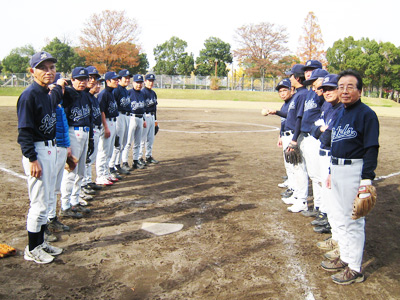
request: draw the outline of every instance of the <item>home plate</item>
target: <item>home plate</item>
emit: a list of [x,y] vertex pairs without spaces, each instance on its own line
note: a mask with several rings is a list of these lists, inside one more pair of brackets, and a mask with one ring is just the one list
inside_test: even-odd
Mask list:
[[159,236],[168,234],[173,233],[179,231],[183,228],[183,224],[165,223],[160,223],[144,222],[142,225],[141,229],[142,229],[149,232]]

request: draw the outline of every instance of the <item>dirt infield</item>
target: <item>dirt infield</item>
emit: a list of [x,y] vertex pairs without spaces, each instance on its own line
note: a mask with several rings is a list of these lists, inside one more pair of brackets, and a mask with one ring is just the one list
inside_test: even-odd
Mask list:
[[[49,265],[40,265],[23,260],[23,250],[27,243],[25,224],[29,204],[26,181],[8,172],[12,171],[22,175],[21,152],[17,143],[16,112],[14,107],[0,107],[0,122],[2,130],[0,137],[0,188],[2,192],[0,200],[0,242],[10,244],[18,249],[18,255],[0,260],[0,299],[257,299],[400,299],[400,235],[399,174],[376,182],[379,202],[367,218],[364,260],[366,281],[352,286],[338,286],[330,281],[330,275],[319,267],[323,253],[314,244],[328,236],[313,233],[309,218],[287,212],[286,206],[280,199],[281,190],[277,186],[284,174],[281,150],[276,148],[278,117],[261,117],[259,109],[183,108],[162,105],[158,114],[161,130],[156,137],[154,156],[161,163],[127,176],[121,182],[98,193],[91,206],[92,213],[82,220],[63,219],[72,231],[58,235],[60,241],[53,244],[64,248],[65,252]],[[392,150],[400,148],[399,134],[400,118],[381,117],[380,153],[377,176],[389,175],[400,171],[399,153]],[[183,223],[183,230],[169,235],[157,236],[140,229],[143,222]]]

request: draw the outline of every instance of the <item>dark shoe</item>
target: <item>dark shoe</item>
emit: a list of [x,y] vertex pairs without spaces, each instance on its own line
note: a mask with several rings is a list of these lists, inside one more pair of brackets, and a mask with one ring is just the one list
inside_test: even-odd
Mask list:
[[60,216],[64,217],[68,217],[77,218],[79,219],[83,217],[83,215],[77,211],[76,210],[74,211],[73,212],[72,207],[66,210],[61,210],[60,215]]
[[329,272],[332,272],[339,271],[346,268],[348,265],[348,264],[344,262],[339,258],[337,258],[333,260],[322,261],[321,263],[321,267],[325,270]]
[[50,242],[54,242],[58,240],[58,239],[49,229],[47,225],[45,227],[44,237],[46,242],[47,241]]
[[120,180],[122,180],[122,177],[118,174],[116,169],[112,170],[110,170],[110,174],[112,178]]
[[285,192],[281,193],[283,199],[284,198],[290,198],[293,194],[293,190],[289,189],[288,188]]
[[126,170],[127,171],[132,171],[133,170],[130,166],[129,168],[129,164],[126,162],[125,161],[122,165],[122,168]]
[[140,164],[139,163],[136,159],[134,162],[133,160],[133,169],[145,169],[146,167],[144,165]]
[[324,226],[328,224],[328,220],[326,214],[320,213],[311,223],[311,225],[316,226]]
[[97,183],[91,182],[93,183],[89,183],[88,185],[91,189],[96,190],[101,190],[103,187],[99,185],[95,184]]
[[146,160],[147,164],[152,164],[150,163],[154,164],[158,164],[160,162],[154,159],[154,158],[150,156],[151,157],[147,157]]
[[147,165],[146,161],[142,158],[141,157],[138,161],[138,163],[142,165],[147,166]]
[[65,225],[58,220],[57,215],[56,217],[50,220],[47,224],[48,229],[52,232],[59,232],[68,231],[70,230],[69,226]]
[[317,217],[319,213],[319,210],[314,209],[312,210],[303,211],[301,214],[306,217]]
[[89,186],[87,185],[81,187],[81,192],[82,190],[85,194],[90,195],[95,195],[96,193],[96,191]]
[[314,231],[317,233],[322,233],[320,234],[327,233],[331,233],[331,227],[328,222],[328,224],[324,226],[318,226],[314,227]]
[[359,283],[364,281],[364,275],[351,269],[347,266],[343,271],[336,274],[331,277],[334,283],[340,284],[343,285],[348,285],[354,282],[355,282]]
[[124,168],[123,169],[120,165],[116,165],[115,167],[118,173],[122,175],[130,175],[130,172]]
[[80,204],[76,204],[78,205],[71,206],[71,210],[74,211],[81,213],[83,213],[87,214],[91,212],[91,210],[90,209],[85,207]]

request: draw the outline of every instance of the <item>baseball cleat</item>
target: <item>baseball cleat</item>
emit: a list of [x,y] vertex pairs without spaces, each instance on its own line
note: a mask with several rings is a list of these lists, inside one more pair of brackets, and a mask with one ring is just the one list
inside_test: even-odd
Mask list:
[[319,210],[318,210],[314,208],[314,209],[310,211],[310,210],[305,211],[301,212],[302,215],[306,217],[317,217],[319,213]]
[[293,197],[285,198],[280,199],[286,204],[290,204],[292,205],[298,202],[298,201],[297,197],[291,196]]
[[317,233],[322,233],[320,234],[327,233],[331,233],[331,227],[329,223],[327,225],[323,226],[317,226],[312,229]]
[[96,193],[94,189],[90,188],[90,186],[86,185],[81,187],[81,192],[82,190],[85,194],[90,195],[95,195]]
[[147,164],[158,164],[159,162],[160,161],[156,160],[151,156],[149,157],[147,157],[146,160]]
[[83,206],[79,203],[78,204],[71,206],[71,210],[74,211],[81,213],[85,213],[86,214],[91,212],[91,210],[90,209]]
[[340,257],[340,251],[338,245],[337,247],[330,251],[324,254],[324,257],[330,260],[332,260]]
[[138,161],[138,163],[144,166],[148,166],[147,165],[146,161],[142,158],[141,157]]
[[94,190],[101,190],[103,187],[100,185],[95,184],[97,183],[92,182],[88,184],[89,187]]
[[70,230],[69,226],[66,225],[62,223],[58,220],[57,215],[56,217],[52,219],[51,218],[49,222],[48,220],[47,226],[51,232],[59,232],[68,231]]
[[70,208],[66,210],[62,210],[61,208],[60,216],[65,217],[69,217],[76,218],[78,219],[83,217],[82,214],[76,211],[74,211]]
[[60,255],[63,251],[63,249],[58,247],[53,246],[49,244],[45,241],[42,245],[40,245],[45,252],[53,256]]
[[292,196],[293,194],[293,190],[289,188],[290,189],[288,189],[285,191],[281,193],[281,196],[284,198],[288,198]]
[[334,249],[338,247],[338,242],[332,239],[332,237],[329,237],[329,238],[323,241],[321,241],[316,244],[319,249],[325,250],[329,251]]
[[329,272],[332,272],[339,271],[347,267],[348,265],[347,263],[343,262],[340,258],[336,258],[336,259],[326,261],[322,261],[321,263],[321,267],[325,270]]
[[343,285],[347,285],[351,284],[355,282],[360,283],[364,281],[364,276],[362,273],[355,271],[351,269],[347,266],[343,271],[331,276],[333,282],[339,284]]
[[287,188],[288,186],[288,181],[287,180],[282,183],[280,183],[279,182],[278,187],[283,188]]
[[109,178],[103,177],[98,177],[96,180],[96,185],[102,185],[106,186],[113,185],[113,182],[109,180],[107,179]]
[[54,257],[46,252],[42,249],[41,245],[39,245],[31,251],[29,251],[29,246],[26,246],[24,253],[24,259],[28,261],[34,261],[39,264],[46,264],[52,262],[54,259]]
[[45,241],[52,242],[54,242],[58,240],[58,239],[49,229],[47,225],[46,224],[44,235]]
[[120,174],[125,175],[130,175],[130,172],[126,169],[118,165],[115,166],[117,172]]
[[121,167],[127,171],[133,171],[133,170],[130,166],[129,168],[129,164],[126,162],[125,162],[121,165],[123,166]]
[[303,202],[297,202],[295,203],[291,206],[286,209],[290,212],[297,213],[302,211],[307,210],[307,204]]

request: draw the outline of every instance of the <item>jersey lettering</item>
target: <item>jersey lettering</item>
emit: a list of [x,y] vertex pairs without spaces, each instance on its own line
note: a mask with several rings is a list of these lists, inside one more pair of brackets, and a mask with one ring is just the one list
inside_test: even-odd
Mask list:
[[75,107],[71,109],[71,113],[69,117],[70,119],[74,121],[78,121],[87,117],[90,115],[90,108],[88,104],[85,104],[87,105],[81,108],[79,107]]
[[55,126],[56,122],[56,113],[52,113],[52,117],[48,114],[47,114],[43,117],[41,121],[42,125],[39,128],[39,130],[43,132],[44,134],[48,134],[52,132]]
[[342,130],[341,126],[332,129],[332,143],[335,142],[347,139],[352,139],[356,137],[357,137],[357,132],[348,124],[347,123],[343,129]]

